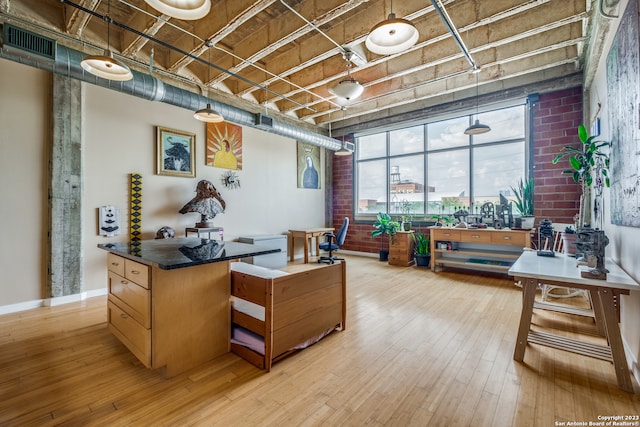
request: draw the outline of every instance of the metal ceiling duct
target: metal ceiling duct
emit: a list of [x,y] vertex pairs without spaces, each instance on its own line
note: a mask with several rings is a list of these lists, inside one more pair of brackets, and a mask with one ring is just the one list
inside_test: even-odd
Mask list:
[[[239,125],[251,127],[335,151],[342,147],[341,141],[274,119],[272,127],[258,126],[255,120],[255,113],[244,110],[165,83],[151,75],[132,70],[134,78],[128,81],[111,81],[99,78],[85,71],[80,64],[85,54],[56,43],[55,50],[55,57],[54,61],[41,57],[35,56],[31,53],[18,47],[14,46],[7,48],[4,44],[0,50],[0,57],[37,68],[93,84],[152,101],[162,102],[192,111],[196,111],[203,105],[209,104],[228,121]],[[350,143],[349,149],[355,149],[354,145]]]

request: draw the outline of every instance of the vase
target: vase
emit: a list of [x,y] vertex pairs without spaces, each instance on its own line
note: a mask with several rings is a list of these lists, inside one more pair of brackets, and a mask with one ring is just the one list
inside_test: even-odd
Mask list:
[[522,216],[521,219],[521,228],[524,229],[530,229],[534,228],[535,222],[535,216]]
[[563,248],[563,253],[569,256],[576,256],[576,247],[577,233],[570,233],[562,232]]

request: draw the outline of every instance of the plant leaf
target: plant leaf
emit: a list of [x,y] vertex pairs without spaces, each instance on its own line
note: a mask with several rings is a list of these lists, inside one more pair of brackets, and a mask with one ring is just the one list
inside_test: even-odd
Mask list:
[[578,126],[578,135],[581,142],[585,143],[588,139],[589,138],[588,135],[586,128],[582,124]]

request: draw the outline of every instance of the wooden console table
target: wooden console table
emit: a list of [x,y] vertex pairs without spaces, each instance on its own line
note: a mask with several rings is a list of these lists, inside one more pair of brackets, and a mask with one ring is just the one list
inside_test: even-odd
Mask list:
[[[554,257],[540,257],[533,251],[525,251],[509,270],[509,274],[522,284],[523,303],[514,355],[515,360],[523,362],[527,343],[533,343],[551,347],[613,362],[619,387],[628,392],[633,392],[633,387],[620,333],[619,324],[619,300],[621,294],[629,294],[629,290],[640,290],[640,286],[611,260],[607,260],[606,267],[609,271],[606,281],[581,277],[581,268],[576,268],[576,259],[559,253]],[[584,289],[590,292],[599,331],[603,331],[609,345],[599,345],[537,330],[531,329],[531,321],[535,300],[536,289],[540,283]]]
[[[435,273],[437,266],[447,266],[488,270],[507,272],[509,268],[521,254],[523,249],[531,246],[530,235],[534,230],[525,230],[495,229],[491,228],[481,229],[437,227],[430,227],[431,267]],[[439,248],[438,243],[443,244],[444,248]]]

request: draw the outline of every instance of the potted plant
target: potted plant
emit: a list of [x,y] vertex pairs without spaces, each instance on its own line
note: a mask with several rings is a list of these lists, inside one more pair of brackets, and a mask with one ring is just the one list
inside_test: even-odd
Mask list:
[[[386,213],[380,212],[377,214],[377,218],[373,225],[374,229],[371,233],[372,237],[377,237],[381,236],[385,234],[389,235],[389,240],[391,244],[393,241],[393,237],[399,229],[400,225],[397,221],[392,220],[392,218]],[[388,260],[389,250],[384,248],[384,238],[381,241],[381,249],[379,254],[380,258],[380,261],[384,261]]]
[[411,235],[415,243],[414,248],[414,255],[416,262],[416,266],[421,267],[429,267],[430,263],[430,237],[421,232],[417,232]]
[[563,158],[568,157],[569,165],[570,168],[562,171],[563,174],[570,174],[575,182],[581,185],[581,190],[578,225],[581,227],[585,224],[590,222],[590,215],[586,215],[588,210],[586,205],[590,200],[589,190],[591,186],[595,182],[597,193],[602,191],[603,186],[610,187],[609,170],[609,155],[601,150],[605,147],[609,147],[612,143],[605,141],[596,141],[594,136],[589,136],[587,131],[584,125],[578,125],[578,136],[582,146],[578,148],[570,146],[563,147],[561,152],[553,159],[552,163],[556,164]]
[[412,224],[411,205],[408,200],[404,199],[401,203],[401,207],[402,217],[401,215],[402,223],[402,230],[406,231],[410,231]]
[[533,228],[535,222],[534,211],[534,204],[533,179],[521,179],[515,189],[512,185],[511,189],[514,193],[516,199],[514,203],[516,208],[521,216],[522,223],[521,228],[525,229],[529,229]]

